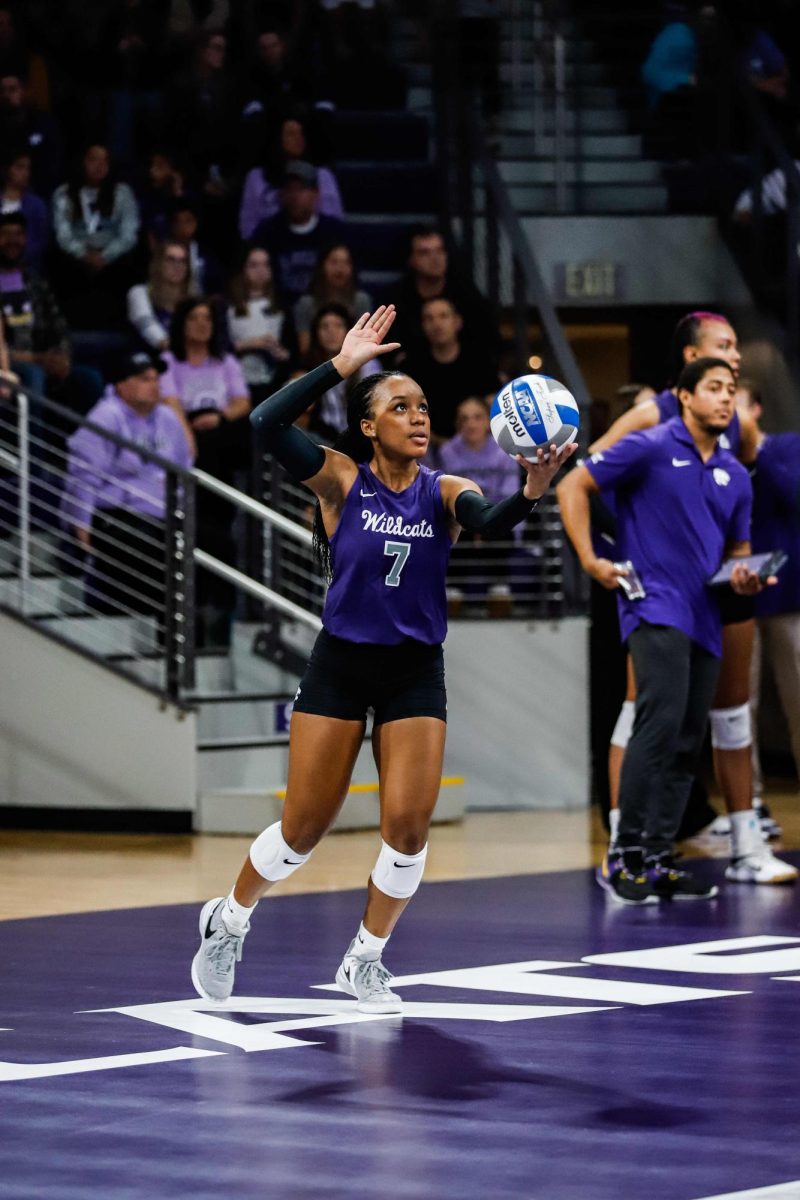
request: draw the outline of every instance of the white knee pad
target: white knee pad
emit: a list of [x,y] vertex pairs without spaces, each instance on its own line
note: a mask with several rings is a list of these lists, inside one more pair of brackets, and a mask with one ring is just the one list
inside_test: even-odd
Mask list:
[[302,855],[293,851],[283,838],[280,822],[276,822],[261,833],[252,844],[250,850],[250,860],[255,870],[265,879],[272,882],[287,878],[308,860],[311,852]]
[[394,850],[386,843],[382,842],[381,850],[371,876],[373,882],[380,891],[393,898],[406,899],[412,896],[418,888],[422,878],[427,854],[427,844],[415,855],[402,854]]
[[748,748],[752,741],[751,715],[749,704],[745,703],[739,706],[722,709],[713,709],[710,713],[712,747],[722,750],[734,750]]
[[610,740],[611,744],[622,749],[626,748],[632,732],[635,713],[635,701],[625,700],[622,705],[615,727]]

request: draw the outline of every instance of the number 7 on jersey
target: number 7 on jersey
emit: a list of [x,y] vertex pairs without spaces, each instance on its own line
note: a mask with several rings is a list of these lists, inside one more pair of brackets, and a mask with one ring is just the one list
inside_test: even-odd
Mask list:
[[390,587],[395,587],[399,586],[401,573],[408,557],[410,550],[410,543],[387,540],[384,544],[384,554],[396,558],[385,579],[385,584]]

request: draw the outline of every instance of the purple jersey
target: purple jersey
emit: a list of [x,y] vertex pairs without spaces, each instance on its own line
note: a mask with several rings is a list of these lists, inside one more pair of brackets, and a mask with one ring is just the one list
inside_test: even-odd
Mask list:
[[408,639],[428,644],[441,644],[446,634],[446,571],[452,543],[439,483],[441,473],[421,466],[416,480],[401,492],[394,492],[383,484],[366,464],[358,464],[358,477],[347,495],[335,533],[330,540],[333,574],[322,618],[324,628],[333,635],[352,642],[394,646]]
[[[654,399],[660,414],[659,421],[663,423],[673,418],[681,416],[681,405],[675,392],[670,389],[666,389],[657,395]],[[734,414],[730,424],[725,432],[719,435],[718,443],[721,448],[729,451],[738,458],[741,451],[741,432],[738,414],[734,409]]]
[[778,584],[765,588],[756,598],[756,614],[759,618],[800,611],[800,433],[783,433],[766,437],[760,446],[753,478],[754,499],[752,529],[753,552],[785,551],[789,559],[777,574]]
[[618,523],[617,558],[634,562],[647,594],[635,602],[618,595],[621,637],[626,640],[642,621],[677,628],[712,654],[721,655],[721,623],[718,604],[706,582],[722,563],[727,543],[749,540],[752,491],[747,471],[730,453],[718,447],[704,463],[684,422],[678,417],[653,429],[629,434],[614,446],[596,454],[584,464],[599,487],[614,487],[616,494]]

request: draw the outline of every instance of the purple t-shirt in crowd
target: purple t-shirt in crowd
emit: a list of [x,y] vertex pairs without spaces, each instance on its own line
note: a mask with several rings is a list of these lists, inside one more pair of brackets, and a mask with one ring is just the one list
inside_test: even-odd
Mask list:
[[202,409],[225,409],[233,398],[250,395],[238,359],[227,353],[222,360],[210,358],[198,366],[177,359],[170,351],[162,355],[169,369],[160,377],[160,393],[162,397],[177,397],[187,415]]
[[[676,417],[681,418],[681,406],[677,396],[671,389],[666,389],[657,395],[654,400],[658,407],[660,416],[660,422],[663,423]],[[719,444],[722,449],[730,451],[734,455],[739,457],[741,449],[741,432],[738,414],[735,410],[733,417],[727,430],[718,437]]]
[[383,484],[366,464],[359,464],[358,475],[345,501],[337,528],[330,542],[334,575],[327,594],[322,620],[324,628],[333,635],[353,642],[395,646],[409,639],[434,646],[444,640],[447,631],[446,572],[452,544],[439,483],[440,472],[421,466],[416,480],[401,492],[394,492]]
[[753,476],[753,491],[752,544],[754,553],[784,550],[788,559],[777,575],[778,583],[763,590],[756,598],[756,615],[760,618],[800,611],[800,433],[783,433],[766,437],[760,446]]
[[438,456],[440,466],[446,473],[468,478],[479,486],[486,497],[496,502],[513,495],[521,487],[521,473],[519,465],[499,447],[492,437],[488,436],[484,444],[476,449],[467,445],[461,435],[457,434],[439,447]]
[[621,636],[624,642],[641,622],[677,628],[715,656],[721,656],[721,625],[718,604],[706,582],[720,566],[728,543],[749,540],[752,493],[748,472],[731,454],[718,446],[704,463],[683,420],[674,418],[654,429],[632,433],[610,448],[592,456],[585,465],[600,488],[611,487],[616,491],[618,531],[616,557],[634,563],[647,594],[642,600],[630,601],[620,592],[618,598]]
[[[69,456],[66,482],[61,504],[61,521],[66,526],[90,527],[94,510],[121,507],[162,520],[165,514],[165,472],[161,467],[145,459],[133,450],[123,449],[101,435],[85,427],[80,427],[68,440]],[[183,426],[173,410],[163,403],[159,404],[146,416],[140,416],[111,389],[88,413],[87,420],[168,460],[185,469],[191,469],[192,461]]]

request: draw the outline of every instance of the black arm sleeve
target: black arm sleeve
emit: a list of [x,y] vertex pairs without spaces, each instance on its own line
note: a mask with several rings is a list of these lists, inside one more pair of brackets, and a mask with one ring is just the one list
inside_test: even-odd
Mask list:
[[479,533],[492,534],[508,532],[527,517],[538,506],[538,499],[533,501],[526,498],[521,489],[512,496],[497,503],[493,503],[483,496],[475,492],[467,490],[461,492],[456,499],[454,508],[456,520],[466,531]]
[[290,382],[259,405],[250,415],[250,420],[262,447],[273,455],[298,482],[310,478],[322,468],[325,460],[324,449],[292,424],[317,399],[343,379],[329,361],[299,379]]

